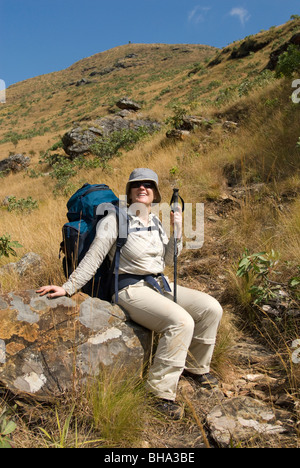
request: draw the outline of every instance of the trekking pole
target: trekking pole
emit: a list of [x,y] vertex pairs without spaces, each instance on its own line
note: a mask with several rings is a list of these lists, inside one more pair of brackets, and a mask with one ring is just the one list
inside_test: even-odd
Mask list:
[[[177,231],[176,226],[174,221],[174,295],[174,302],[177,302],[177,235]],[[182,203],[182,213],[184,210],[184,203],[183,199],[179,196],[179,189],[175,188],[173,190],[173,195],[171,201],[171,208],[174,214],[178,209],[178,205],[179,197]]]

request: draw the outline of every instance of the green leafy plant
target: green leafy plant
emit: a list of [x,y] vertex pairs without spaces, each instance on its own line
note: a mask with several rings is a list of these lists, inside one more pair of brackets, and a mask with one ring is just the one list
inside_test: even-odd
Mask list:
[[9,414],[9,410],[8,409],[4,407],[0,413],[0,448],[12,448],[11,442],[9,437],[15,430],[17,426],[16,426],[15,422],[10,419],[8,419]]
[[13,249],[17,248],[21,248],[23,246],[16,241],[12,241],[10,240],[10,236],[6,234],[0,237],[0,259],[3,255],[4,257],[8,257],[11,255],[16,257],[17,255],[16,251]]
[[149,134],[149,132],[146,127],[141,127],[136,130],[129,129],[125,129],[118,131],[113,132],[109,135],[105,137],[102,137],[95,142],[91,147],[91,151],[104,163],[111,158],[120,154],[119,150],[123,148],[127,151],[131,150],[137,142]]
[[270,280],[270,275],[278,274],[275,268],[278,266],[279,256],[273,249],[270,253],[262,252],[250,254],[246,248],[243,256],[238,265],[237,276],[241,278],[244,277],[249,287],[249,292],[253,299],[254,304],[260,304],[276,297],[280,288],[279,284]]
[[8,203],[7,208],[9,212],[16,211],[20,213],[30,213],[34,210],[38,208],[38,203],[35,199],[34,201],[30,196],[25,199],[24,198],[18,199],[17,200],[15,196],[12,196],[8,197]]
[[300,48],[296,45],[292,44],[288,47],[287,51],[280,55],[277,65],[276,70],[276,77],[280,78],[284,76],[290,78],[292,77],[294,73],[300,70]]
[[180,129],[182,126],[184,122],[184,118],[187,114],[187,109],[186,109],[180,105],[176,104],[175,104],[172,109],[173,109],[173,116],[169,117],[165,122],[168,126],[169,124],[175,129]]

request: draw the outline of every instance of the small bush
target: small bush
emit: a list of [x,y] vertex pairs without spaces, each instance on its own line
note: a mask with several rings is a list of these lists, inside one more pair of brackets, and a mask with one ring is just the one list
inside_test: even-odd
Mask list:
[[22,198],[17,200],[15,196],[10,196],[12,197],[8,197],[8,204],[7,208],[9,212],[15,211],[21,213],[31,213],[33,210],[38,209],[38,203],[37,201],[32,199],[32,197],[27,197],[26,199]]
[[108,136],[99,138],[91,147],[91,150],[101,161],[105,162],[110,159],[114,156],[118,156],[120,154],[119,150],[123,148],[127,151],[131,150],[137,142],[149,134],[149,133],[146,127],[140,127],[138,130],[124,129],[120,131],[116,131]]
[[174,116],[167,118],[165,122],[168,126],[169,124],[175,129],[180,129],[184,123],[184,119],[187,114],[188,110],[180,105],[175,105],[172,107]]
[[280,55],[277,65],[276,70],[276,77],[279,78],[284,76],[285,77],[291,78],[295,72],[300,72],[300,48],[296,45],[292,44],[288,47],[287,51]]

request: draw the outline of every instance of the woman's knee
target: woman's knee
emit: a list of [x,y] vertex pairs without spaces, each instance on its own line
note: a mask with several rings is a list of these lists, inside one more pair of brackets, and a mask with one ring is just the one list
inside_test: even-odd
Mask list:
[[184,310],[181,310],[180,313],[177,313],[170,317],[170,321],[169,324],[167,328],[171,329],[174,331],[176,328],[177,332],[177,333],[192,337],[193,336],[195,327],[195,323],[193,319],[189,313]]
[[223,309],[220,303],[215,299],[214,298],[210,306],[210,312],[214,317],[216,321],[220,322],[222,318],[223,314]]

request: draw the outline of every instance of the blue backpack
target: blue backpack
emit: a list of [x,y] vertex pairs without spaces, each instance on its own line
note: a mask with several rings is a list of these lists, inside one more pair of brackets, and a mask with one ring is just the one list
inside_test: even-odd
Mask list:
[[[82,188],[77,191],[69,200],[67,204],[68,211],[67,216],[69,222],[62,227],[63,240],[59,249],[64,253],[63,266],[64,272],[67,279],[76,268],[87,252],[95,237],[97,224],[109,212],[105,210],[105,204],[112,204],[116,213],[118,222],[120,229],[120,223],[126,223],[125,229],[126,235],[118,236],[116,246],[116,255],[111,266],[107,256],[95,275],[82,289],[83,292],[93,297],[97,297],[103,300],[111,301],[111,285],[114,272],[118,282],[118,267],[121,247],[126,243],[128,230],[128,215],[119,208],[119,200],[110,188],[104,184],[95,185],[85,184]],[[103,210],[98,206],[103,204]]]

